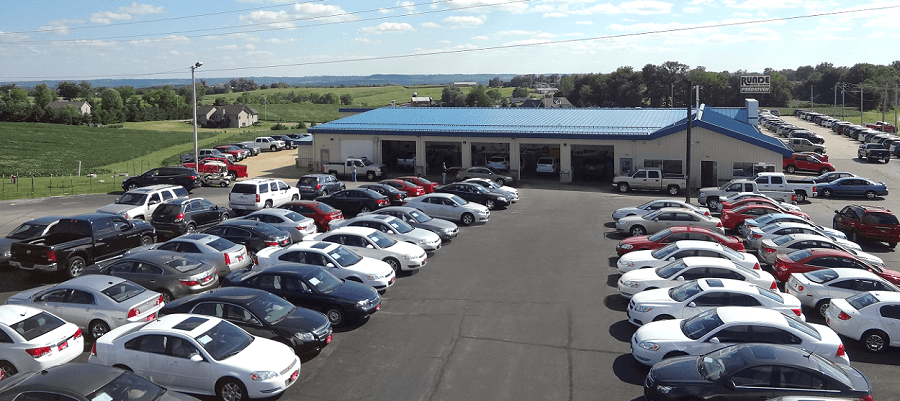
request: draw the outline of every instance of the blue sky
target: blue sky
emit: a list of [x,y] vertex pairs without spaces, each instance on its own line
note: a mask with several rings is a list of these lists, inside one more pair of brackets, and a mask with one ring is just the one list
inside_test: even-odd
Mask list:
[[118,78],[156,78],[189,77],[189,66],[200,60],[205,64],[197,71],[197,77],[286,76],[398,74],[476,74],[608,73],[623,65],[634,67],[676,61],[713,71],[781,69],[828,62],[840,67],[861,63],[888,64],[900,58],[896,53],[900,2],[869,0],[695,0],[673,1],[642,0],[621,2],[598,0],[485,0],[383,1],[314,0],[295,2],[260,0],[111,1],[47,0],[7,2],[0,20],[0,81]]

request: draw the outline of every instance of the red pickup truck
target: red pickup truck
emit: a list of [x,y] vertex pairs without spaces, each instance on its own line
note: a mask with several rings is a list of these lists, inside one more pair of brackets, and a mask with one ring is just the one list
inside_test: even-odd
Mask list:
[[[200,167],[196,169],[199,173],[206,173],[217,172],[211,168],[206,168],[206,164],[213,161],[223,163],[226,165],[232,180],[236,180],[238,178],[243,178],[248,177],[247,166],[243,165],[235,164],[224,158],[207,158],[200,161]],[[191,162],[189,163],[183,163],[183,166],[189,168],[195,168],[195,164]]]
[[888,133],[897,133],[897,127],[887,122],[879,121],[875,123],[867,123],[864,125],[868,128],[876,129],[877,130]]

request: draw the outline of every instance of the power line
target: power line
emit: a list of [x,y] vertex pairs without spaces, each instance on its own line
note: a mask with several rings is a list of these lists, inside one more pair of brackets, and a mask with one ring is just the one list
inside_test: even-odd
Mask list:
[[[205,69],[204,72],[214,72],[252,70],[285,67],[291,67],[385,60],[465,53],[471,53],[516,48],[531,47],[623,38],[644,36],[726,27],[759,24],[774,22],[816,18],[824,16],[838,15],[889,9],[900,8],[900,5],[891,5],[871,8],[818,13],[798,16],[782,17],[749,21],[740,21],[689,27],[672,28],[660,30],[608,35],[586,38],[493,46],[475,49],[459,49],[385,56],[354,58],[326,61],[314,61],[298,63],[212,69]],[[42,77],[8,77],[5,79],[57,80],[62,79],[94,79],[165,75],[173,72],[152,72],[154,73],[125,74],[85,77],[87,76],[50,78]]]

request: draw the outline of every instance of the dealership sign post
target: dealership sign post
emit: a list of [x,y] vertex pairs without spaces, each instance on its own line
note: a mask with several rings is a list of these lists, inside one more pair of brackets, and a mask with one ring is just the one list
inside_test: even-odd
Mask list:
[[741,76],[741,85],[740,89],[741,93],[770,93],[771,81],[771,77],[767,75],[752,75],[750,76]]

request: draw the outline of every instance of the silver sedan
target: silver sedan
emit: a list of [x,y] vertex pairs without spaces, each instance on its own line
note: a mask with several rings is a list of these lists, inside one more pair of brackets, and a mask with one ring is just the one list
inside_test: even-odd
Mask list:
[[283,231],[288,232],[291,236],[293,242],[297,242],[301,241],[306,237],[316,234],[317,230],[314,220],[287,209],[270,208],[257,211],[243,217],[243,219],[260,221],[270,224]]
[[680,226],[693,226],[704,227],[724,234],[724,228],[719,218],[708,216],[690,209],[674,208],[664,208],[642,216],[630,216],[619,219],[616,223],[616,230],[633,236],[637,236],[651,234],[669,227]]
[[394,237],[399,240],[411,243],[419,246],[426,251],[432,251],[440,249],[442,242],[440,237],[436,234],[430,231],[413,227],[401,220],[392,216],[373,214],[364,214],[332,225],[339,227],[356,226],[373,228]]
[[815,309],[820,316],[824,317],[831,299],[843,299],[867,291],[879,291],[900,292],[900,288],[871,272],[865,270],[853,268],[832,268],[816,270],[804,273],[793,273],[785,285],[785,292],[793,295],[800,299],[803,305]]
[[[783,235],[792,234],[806,234],[823,236],[831,238],[835,238],[824,231],[805,223],[791,222],[779,222],[770,224],[760,227],[752,227],[747,237],[748,249],[758,250],[763,240],[768,238],[772,238]],[[856,247],[846,246],[857,249],[862,249],[857,246]]]
[[519,191],[512,187],[498,184],[497,182],[484,178],[470,178],[463,181],[463,182],[472,183],[483,187],[491,192],[506,196],[509,198],[511,203],[516,203],[519,199]]
[[142,247],[134,248],[126,252],[123,256],[129,256],[150,250],[168,251],[177,254],[187,254],[215,267],[220,279],[233,272],[247,267],[254,262],[249,256],[245,245],[235,243],[227,239],[211,234],[196,233],[180,236],[164,242]]
[[613,212],[612,217],[616,221],[624,217],[631,216],[642,216],[663,208],[681,208],[694,210],[694,211],[708,216],[710,215],[708,210],[700,208],[684,201],[669,199],[660,199],[648,202],[639,206],[620,208]]
[[411,199],[407,199],[404,205],[418,209],[430,216],[435,217],[458,221],[464,226],[468,226],[476,222],[482,222],[486,223],[490,218],[490,211],[487,207],[473,202],[469,202],[455,195],[440,193],[433,193],[416,197]]
[[819,235],[805,234],[789,234],[771,238],[767,238],[762,240],[758,251],[759,259],[769,264],[774,264],[778,255],[787,254],[801,249],[816,248],[824,248],[840,250],[851,254],[868,263],[883,268],[887,267],[881,258],[854,248],[859,246],[857,244],[846,240],[838,240]]
[[164,304],[163,297],[160,293],[148,290],[128,280],[116,277],[103,275],[85,275],[54,285],[46,285],[21,292],[10,297],[6,303],[29,306],[47,311],[86,330],[96,339],[110,330],[128,323],[152,320]]

